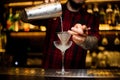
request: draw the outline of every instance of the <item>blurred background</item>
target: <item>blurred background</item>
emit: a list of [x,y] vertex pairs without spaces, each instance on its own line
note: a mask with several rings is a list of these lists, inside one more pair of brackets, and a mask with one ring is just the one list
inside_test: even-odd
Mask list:
[[[34,6],[43,3],[43,1],[41,0],[6,0],[8,1],[2,0],[0,3],[0,66],[13,67],[41,67],[42,61],[42,49],[43,43],[46,33],[46,27],[42,25],[41,26],[37,26],[27,23],[20,21],[19,12],[19,11],[24,9],[26,7]],[[86,7],[88,12],[95,15],[100,17],[99,32],[101,38],[98,45],[98,48],[94,50],[87,50],[86,63],[86,67],[89,68],[114,68],[120,68],[120,4],[120,0],[86,0],[86,2],[84,6]],[[65,3],[67,1],[65,0],[61,0],[61,4]]]

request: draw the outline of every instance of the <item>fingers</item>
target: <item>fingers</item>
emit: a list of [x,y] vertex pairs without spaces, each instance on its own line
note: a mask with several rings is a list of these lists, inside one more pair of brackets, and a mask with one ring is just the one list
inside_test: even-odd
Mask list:
[[69,30],[68,29],[68,33],[70,33],[72,35],[77,35],[79,34],[73,31]]
[[75,26],[70,29],[80,34],[84,34],[85,32],[89,30],[89,27],[88,29],[86,25],[76,24]]
[[72,36],[74,42],[78,43],[82,43],[85,39],[86,38],[81,36],[75,35]]
[[77,33],[73,31],[69,30],[68,29],[68,33],[72,35],[73,40],[77,43],[77,42],[81,42],[85,40],[83,39],[87,36],[85,35],[86,36],[81,36]]
[[86,25],[76,24],[75,26],[70,29],[72,30],[68,30],[68,33],[72,35],[72,38],[75,43],[78,44],[82,43],[84,41],[88,34],[88,30],[90,30],[90,28],[86,28],[88,27]]
[[[77,35],[72,35],[72,39],[75,43],[79,45],[80,43],[81,45],[82,41],[83,43],[86,37],[81,36]],[[75,34],[73,31],[72,34]],[[69,32],[69,31],[68,30],[68,32]],[[70,32],[71,32],[71,31],[70,30]]]
[[56,2],[56,0],[50,0],[50,2]]
[[72,38],[75,43],[78,43],[83,42],[86,37],[86,35],[83,36],[82,34],[82,36],[75,32],[70,30],[68,30],[68,33],[72,35]]
[[88,29],[86,25],[76,24],[75,26],[71,28],[71,32],[69,29],[69,33],[74,34],[72,35],[77,34],[82,36],[86,36],[88,34],[88,30],[90,30],[90,26]]
[[44,0],[45,3],[49,3],[49,0]]

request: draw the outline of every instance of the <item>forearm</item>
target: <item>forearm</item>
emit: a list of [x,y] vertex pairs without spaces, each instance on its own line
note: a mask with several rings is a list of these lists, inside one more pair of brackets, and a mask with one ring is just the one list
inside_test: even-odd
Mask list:
[[98,43],[98,39],[94,36],[87,36],[84,42],[79,44],[83,49],[95,49],[96,48]]

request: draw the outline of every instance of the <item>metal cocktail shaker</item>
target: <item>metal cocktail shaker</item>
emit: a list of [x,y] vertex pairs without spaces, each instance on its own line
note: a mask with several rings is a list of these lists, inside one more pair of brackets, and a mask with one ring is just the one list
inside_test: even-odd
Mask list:
[[62,13],[62,7],[60,2],[55,2],[53,3],[45,3],[32,7],[25,8],[24,11],[21,11],[21,18],[23,18],[25,20],[30,20],[39,19],[43,19],[55,17],[60,17]]

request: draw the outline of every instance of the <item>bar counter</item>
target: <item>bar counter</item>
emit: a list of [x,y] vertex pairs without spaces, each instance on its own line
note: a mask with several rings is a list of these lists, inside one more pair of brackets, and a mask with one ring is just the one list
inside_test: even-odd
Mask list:
[[70,69],[65,71],[67,71],[69,72],[63,75],[64,74],[59,74],[55,72],[60,70],[52,69],[47,69],[47,70],[40,68],[28,68],[12,67],[7,68],[9,67],[0,67],[0,80],[120,80],[120,69]]

